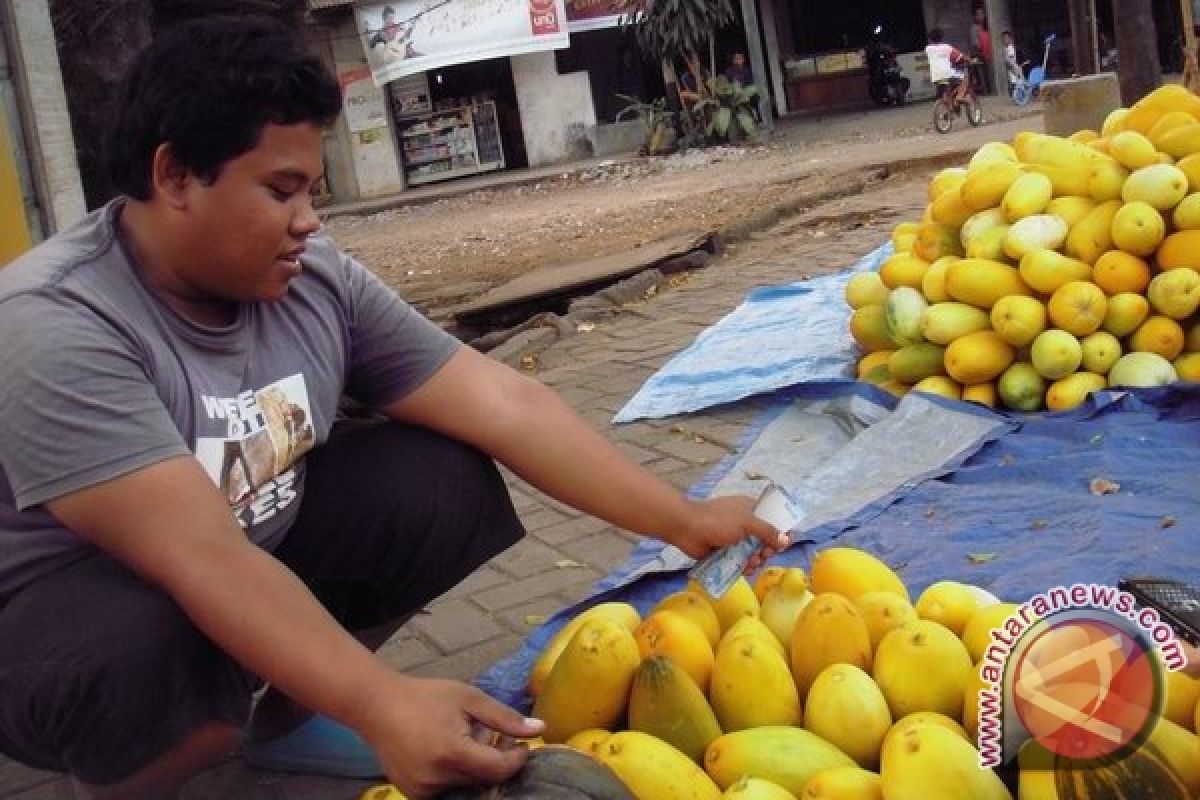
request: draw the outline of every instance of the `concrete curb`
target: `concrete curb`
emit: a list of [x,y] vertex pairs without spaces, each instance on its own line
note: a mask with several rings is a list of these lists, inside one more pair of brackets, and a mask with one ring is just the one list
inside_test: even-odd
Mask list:
[[[495,332],[469,343],[501,362],[527,369],[535,369],[538,354],[551,345],[576,334],[579,325],[590,323],[619,313],[624,305],[646,298],[648,292],[658,291],[674,270],[655,267],[638,273],[590,295],[582,296],[573,300],[566,315],[542,313],[507,331]],[[819,191],[805,194],[772,205],[736,222],[718,229],[714,236],[718,255],[727,244],[746,240],[754,234],[770,228],[784,219],[819,207],[841,198],[861,193],[892,175],[921,168],[959,165],[978,148],[968,147],[930,156],[875,164],[832,176],[831,180],[857,173],[863,177]]]

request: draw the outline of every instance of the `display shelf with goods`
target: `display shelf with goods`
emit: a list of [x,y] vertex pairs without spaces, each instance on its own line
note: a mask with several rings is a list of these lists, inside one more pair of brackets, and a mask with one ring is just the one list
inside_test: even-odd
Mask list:
[[445,108],[426,114],[409,118],[400,132],[407,183],[415,185],[504,168],[505,162],[494,101],[487,101],[453,108]]
[[861,49],[817,54],[811,54],[785,61],[785,85],[790,109],[801,112],[824,112],[865,107],[870,105],[865,52]]

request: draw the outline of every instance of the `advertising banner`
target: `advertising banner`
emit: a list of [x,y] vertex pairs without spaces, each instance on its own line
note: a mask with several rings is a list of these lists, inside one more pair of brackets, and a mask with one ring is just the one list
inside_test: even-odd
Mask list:
[[343,94],[343,108],[349,129],[353,134],[388,126],[386,102],[383,92],[372,82],[370,70],[366,67],[339,67],[338,78]]
[[395,0],[355,8],[357,26],[375,84],[381,85],[404,76],[441,67],[493,58],[569,47],[565,0]]
[[569,32],[574,33],[618,26],[622,17],[634,9],[626,0],[565,0]]

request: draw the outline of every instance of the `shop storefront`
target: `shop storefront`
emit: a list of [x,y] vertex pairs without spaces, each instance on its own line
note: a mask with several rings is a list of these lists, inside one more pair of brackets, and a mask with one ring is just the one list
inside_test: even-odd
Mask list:
[[[327,186],[329,199],[349,202],[439,181],[526,166],[532,167],[635,150],[645,139],[640,121],[620,113],[638,100],[652,101],[665,95],[661,64],[643,55],[621,20],[626,11],[624,0],[389,0],[357,5],[351,0],[308,0],[312,13],[314,43],[338,75],[344,91],[345,112],[326,139]],[[749,0],[736,5],[736,22],[716,37],[713,54],[717,72],[722,72],[733,53],[749,50],[741,15],[756,5]]]
[[[875,37],[874,30],[880,28],[879,40],[893,47],[901,56],[901,62],[919,70],[925,42],[925,14],[921,0],[867,0],[851,4],[828,3],[821,0],[773,0],[773,4],[763,3],[762,16],[772,15],[776,31],[774,55],[782,66],[783,87],[788,112],[813,113],[868,107],[872,103],[868,89],[867,47]],[[913,86],[920,88],[922,82],[919,75],[908,74]]]

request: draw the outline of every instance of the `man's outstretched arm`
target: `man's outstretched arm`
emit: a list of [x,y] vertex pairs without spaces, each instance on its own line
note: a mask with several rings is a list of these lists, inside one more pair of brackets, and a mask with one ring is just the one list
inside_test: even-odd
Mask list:
[[752,535],[763,541],[765,548],[774,549],[787,545],[776,530],[752,515],[754,500],[748,497],[725,497],[699,502],[688,500],[680,491],[631,460],[594,429],[546,386],[464,346],[420,388],[384,409],[391,418],[426,426],[476,446],[513,470],[525,480],[560,501],[634,532],[658,537],[699,558],[714,549]]

